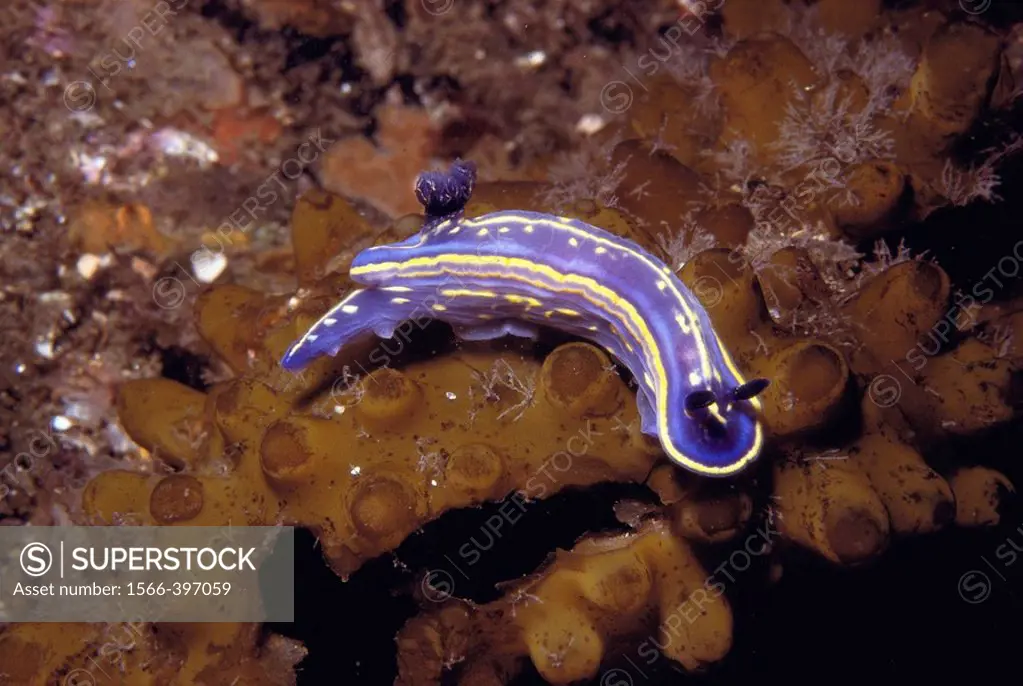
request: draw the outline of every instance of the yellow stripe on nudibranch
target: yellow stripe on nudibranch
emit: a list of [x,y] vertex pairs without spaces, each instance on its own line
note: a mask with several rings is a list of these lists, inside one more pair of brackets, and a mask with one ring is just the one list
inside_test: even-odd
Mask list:
[[[554,221],[547,219],[502,213],[500,217],[472,220],[472,227],[484,227],[510,221],[518,221],[529,224],[541,224],[557,230],[566,232],[573,236],[587,239],[609,248],[616,248],[637,259],[655,273],[673,274],[671,268],[666,266],[661,267],[640,253],[620,241],[611,240],[591,233],[580,228],[564,222],[569,220]],[[712,367],[708,350],[699,326],[694,326],[691,330],[699,355],[702,375],[710,379]],[[671,281],[668,281],[671,294],[679,303],[686,317],[693,323],[698,323],[697,317],[686,301],[683,295]],[[736,377],[742,384],[743,376],[737,373]],[[527,226],[524,230],[530,232],[531,227]]]
[[[720,346],[720,353],[721,351],[723,361],[735,378],[738,379],[740,384],[744,382],[744,378],[732,359],[728,351],[724,346]],[[748,400],[756,411],[761,411],[763,406],[760,397],[754,397]]]
[[[401,263],[393,262],[369,264],[353,268],[350,273],[354,276],[367,273],[392,271],[396,278],[416,278],[446,275],[517,280],[538,288],[550,290],[550,285],[522,275],[517,269],[538,274],[560,286],[570,281],[584,284],[584,288],[567,288],[563,289],[580,297],[621,321],[635,340],[641,340],[642,332],[629,317],[624,317],[613,309],[624,303],[633,306],[608,288],[589,278],[571,274],[563,274],[548,266],[522,258],[447,253],[431,257],[414,258]],[[532,307],[542,307],[543,303],[535,298],[516,294],[504,294],[504,299],[515,304],[526,304]],[[467,269],[458,269],[462,265],[472,267],[479,264],[496,266],[496,271],[480,271],[478,267]],[[631,349],[627,338],[612,326],[612,330]],[[411,267],[420,267],[435,266],[432,270],[406,271]]]
[[[418,257],[399,262],[393,261],[367,264],[351,268],[351,276],[391,271],[395,277],[412,279],[449,274],[520,282],[545,290],[551,290],[550,285],[529,276],[539,276],[567,291],[578,295],[624,324],[638,342],[653,374],[658,430],[662,437],[670,436],[667,413],[670,385],[659,346],[647,322],[630,301],[605,285],[589,277],[558,271],[549,265],[518,257],[447,253],[429,257]],[[695,472],[724,476],[740,471],[759,454],[763,440],[762,429],[757,421],[752,446],[739,460],[725,467],[712,467],[692,459],[668,439],[662,445],[674,461]],[[640,254],[598,236],[593,236],[573,227],[546,220],[528,219],[532,222],[544,222],[624,250],[646,263],[656,272],[657,267]],[[692,330],[701,362],[702,377],[709,378],[712,374],[708,351],[700,333],[700,326],[694,326]],[[541,307],[541,301],[528,296],[505,294],[505,300]],[[681,294],[673,284],[668,284],[691,322],[698,321]],[[482,266],[494,267],[493,271],[480,270]],[[726,365],[732,368],[731,360],[725,356]],[[736,379],[743,379],[735,370]]]
[[716,405],[712,405],[706,409],[712,416],[724,426],[727,425],[727,419],[721,415],[719,410]]
[[485,290],[460,289],[440,289],[440,294],[445,296],[454,297],[464,296],[471,297],[476,297],[495,298],[499,295],[493,291]]

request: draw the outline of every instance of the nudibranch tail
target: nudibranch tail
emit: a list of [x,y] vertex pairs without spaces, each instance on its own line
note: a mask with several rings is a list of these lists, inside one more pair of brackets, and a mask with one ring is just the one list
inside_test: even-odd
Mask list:
[[354,339],[371,332],[381,338],[390,338],[401,323],[413,317],[421,302],[408,296],[407,289],[392,291],[385,289],[357,289],[350,293],[324,315],[296,342],[290,347],[281,360],[281,366],[287,371],[299,371],[316,358],[324,355],[335,356],[342,347]]
[[473,162],[458,160],[453,163],[447,172],[424,171],[417,178],[415,189],[416,197],[425,210],[427,220],[445,217],[461,211],[467,203],[474,189],[478,170]]

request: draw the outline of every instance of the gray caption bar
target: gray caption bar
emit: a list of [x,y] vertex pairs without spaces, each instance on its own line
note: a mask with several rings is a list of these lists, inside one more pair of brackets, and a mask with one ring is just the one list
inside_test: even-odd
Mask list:
[[20,527],[0,527],[0,622],[294,622],[294,527],[76,527]]

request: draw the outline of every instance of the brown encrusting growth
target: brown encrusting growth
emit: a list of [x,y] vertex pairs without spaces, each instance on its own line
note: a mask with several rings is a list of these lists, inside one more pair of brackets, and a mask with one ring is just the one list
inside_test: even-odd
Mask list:
[[116,676],[124,686],[156,686],[160,684],[251,684],[255,686],[292,686],[296,684],[295,667],[308,653],[300,643],[280,636],[261,637],[259,625],[231,623],[184,623],[162,624],[128,623],[117,625],[93,624],[21,624],[10,626],[0,637],[0,662],[4,667],[3,684],[57,683],[62,684],[88,683]]
[[567,684],[596,677],[608,647],[640,643],[644,639],[662,648],[663,655],[694,671],[722,659],[731,647],[733,616],[728,601],[717,588],[707,588],[708,575],[689,544],[675,536],[664,521],[649,520],[635,532],[622,536],[592,536],[579,541],[570,551],[559,550],[536,576],[507,586],[503,599],[478,607],[458,600],[435,596],[430,600],[443,603],[426,611],[408,623],[397,636],[399,674],[395,686],[425,686],[439,683],[447,665],[456,664],[461,683],[508,683],[522,668],[521,659],[528,657],[542,677],[551,684]]
[[[397,547],[407,536],[447,510],[502,497],[517,489],[527,498],[548,496],[563,488],[610,480],[643,481],[655,457],[629,426],[637,421],[634,403],[625,403],[627,391],[602,350],[570,343],[551,354],[543,365],[510,352],[465,351],[401,368],[383,367],[362,378],[329,385],[318,397],[298,408],[307,389],[299,382],[288,388],[274,387],[272,377],[244,376],[216,387],[191,405],[203,412],[197,441],[179,458],[191,472],[141,481],[130,511],[147,522],[211,525],[228,521],[251,525],[294,524],[314,529],[329,564],[345,578],[365,561]],[[123,515],[125,475],[107,471],[90,482],[85,514],[94,523],[111,522]],[[158,379],[122,385],[118,401],[122,406],[141,407],[143,398],[182,392],[176,383]],[[165,420],[157,413],[123,417],[124,428],[146,449],[161,455],[160,435],[148,426]],[[318,373],[345,380],[345,368],[327,364]],[[208,473],[230,454],[229,474]],[[245,344],[257,351],[268,332],[262,332]],[[588,357],[596,362],[581,367],[579,360]]]

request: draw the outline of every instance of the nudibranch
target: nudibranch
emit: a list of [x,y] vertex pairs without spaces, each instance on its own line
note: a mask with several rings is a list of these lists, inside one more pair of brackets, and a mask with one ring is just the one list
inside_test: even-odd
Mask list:
[[428,317],[449,323],[462,340],[487,340],[509,335],[534,338],[545,325],[594,342],[608,351],[632,372],[638,386],[637,399],[642,433],[657,437],[670,460],[699,475],[718,476],[734,475],[756,460],[764,441],[759,394],[768,386],[766,379],[745,380],[715,333],[707,312],[669,266],[633,242],[575,219],[525,211],[500,211],[468,220],[463,211],[475,185],[476,169],[471,162],[456,162],[448,172],[423,172],[416,182],[416,195],[426,212],[422,230],[402,242],[368,248],[354,257],[349,276],[360,286],[340,301],[291,346],[280,363],[294,372],[321,355],[335,355],[350,340],[369,332],[388,339],[405,320]]

